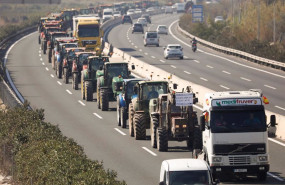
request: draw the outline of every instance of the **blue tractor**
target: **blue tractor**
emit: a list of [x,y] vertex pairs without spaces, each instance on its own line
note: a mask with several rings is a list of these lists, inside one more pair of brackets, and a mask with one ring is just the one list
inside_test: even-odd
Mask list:
[[147,79],[136,78],[132,78],[134,79],[124,79],[122,87],[122,91],[117,97],[117,120],[118,126],[121,126],[122,128],[126,128],[126,121],[128,118],[128,110],[129,104],[131,101],[132,97],[135,93],[134,94],[133,88],[137,82],[141,81],[145,81]]

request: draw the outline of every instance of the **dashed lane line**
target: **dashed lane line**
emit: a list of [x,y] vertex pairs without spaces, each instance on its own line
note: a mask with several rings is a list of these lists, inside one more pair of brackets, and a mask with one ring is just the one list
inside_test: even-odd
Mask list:
[[155,56],[151,56],[151,58],[155,59],[156,57]]
[[165,61],[164,60],[160,60],[160,62],[165,63]]
[[157,156],[157,154],[156,154],[147,148],[146,147],[142,147],[143,149],[149,153],[154,156]]
[[54,78],[54,75],[52,74],[49,75],[53,78]]
[[278,180],[283,182],[285,180],[269,172],[267,172],[268,175]]
[[266,87],[276,90],[276,88],[268,85],[263,85]]
[[184,58],[188,59],[189,57],[188,56],[184,56]]
[[204,81],[209,81],[207,79],[200,77],[200,79]]
[[194,62],[199,63],[201,62],[197,60],[193,60],[195,61]]
[[241,79],[247,81],[251,81],[251,80],[244,77],[240,77]]
[[48,71],[49,71],[48,67],[44,68]]
[[231,74],[231,73],[226,71],[222,71],[222,72],[227,74]]
[[103,117],[102,117],[98,114],[97,113],[93,113],[93,115],[94,115],[100,119],[103,119]]
[[66,92],[71,95],[73,93],[67,89],[66,88]]
[[143,53],[146,55],[148,55],[148,53]]
[[231,88],[229,88],[225,86],[221,85],[219,86],[225,89],[229,90]]
[[278,106],[274,106],[277,108],[285,111],[285,108]]
[[42,65],[45,65],[44,61],[43,63],[42,61]]
[[205,66],[212,69],[213,68],[215,68],[209,65],[207,65]]
[[77,101],[83,106],[87,106],[80,100]]
[[40,61],[43,61],[42,57],[41,59],[40,57]]
[[122,135],[125,136],[126,134],[117,128],[113,128]]
[[192,74],[190,72],[186,71],[184,71],[184,73],[188,74]]
[[59,81],[56,82],[60,85],[61,85],[63,84]]
[[176,66],[172,65],[171,66],[172,68],[176,68]]

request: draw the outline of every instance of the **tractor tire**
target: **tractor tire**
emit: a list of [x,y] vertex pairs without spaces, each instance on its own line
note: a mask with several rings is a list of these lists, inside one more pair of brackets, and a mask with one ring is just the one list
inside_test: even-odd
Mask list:
[[61,64],[57,62],[56,65],[56,74],[59,79],[62,78],[62,69],[60,65]]
[[122,128],[126,128],[127,118],[127,110],[125,108],[121,108],[120,110],[121,120],[121,126]]
[[145,140],[146,138],[146,119],[144,114],[134,114],[134,136],[136,140]]
[[157,148],[157,129],[158,123],[159,125],[158,118],[154,116],[151,118],[151,130],[150,128],[151,136],[151,145],[153,148]]
[[41,44],[41,39],[39,34],[38,40],[38,44]]
[[48,57],[48,63],[51,63],[52,52],[49,48],[48,50],[48,55],[47,53]]
[[64,68],[63,71],[64,72],[63,79],[64,83],[67,84],[69,83],[69,73],[68,68]]
[[120,109],[121,111],[119,99],[117,96],[117,106],[116,110],[117,114],[117,122],[118,126],[121,126],[121,116],[120,113],[121,113]]
[[93,101],[93,89],[92,82],[90,81],[86,81],[83,83],[85,83],[84,87],[85,85],[85,95],[86,101]]
[[157,149],[162,152],[166,152],[168,149],[168,135],[167,131],[165,127],[160,127],[158,128],[157,129]]
[[109,99],[108,95],[109,96],[105,89],[101,89],[100,96],[101,105],[102,107],[101,106],[102,111],[108,111],[109,107]]
[[85,85],[83,81],[81,83],[81,96],[82,100],[85,100]]
[[129,105],[129,120],[128,118],[129,126],[129,135],[132,137],[134,137],[134,129],[133,124],[134,110],[133,105],[131,102]]
[[56,70],[55,69],[55,56],[53,54],[51,60],[52,69]]
[[193,147],[192,156],[194,158],[198,158],[199,153],[202,151],[203,144],[202,141],[202,133],[199,127],[200,126],[195,126],[194,129]]
[[100,98],[101,100],[100,95],[100,83],[98,78],[97,83],[97,108],[100,109],[101,109],[101,105]]
[[73,79],[72,83],[73,89],[78,90],[78,73],[73,73]]

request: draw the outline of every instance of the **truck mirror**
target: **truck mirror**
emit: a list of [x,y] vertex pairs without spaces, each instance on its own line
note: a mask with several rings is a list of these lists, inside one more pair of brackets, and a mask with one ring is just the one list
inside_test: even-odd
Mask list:
[[205,131],[205,117],[206,116],[202,115],[200,117],[200,129],[201,131]]
[[198,98],[194,98],[193,100],[193,104],[199,103],[198,102]]
[[134,94],[137,94],[138,88],[139,87],[135,86],[133,88]]
[[165,183],[163,181],[158,184],[160,185],[165,185]]
[[270,118],[270,125],[271,127],[275,127],[276,125],[276,116],[275,115],[271,115]]
[[133,63],[131,67],[132,69],[133,71],[135,69],[135,65]]
[[178,84],[174,83],[173,85],[173,89],[177,89]]

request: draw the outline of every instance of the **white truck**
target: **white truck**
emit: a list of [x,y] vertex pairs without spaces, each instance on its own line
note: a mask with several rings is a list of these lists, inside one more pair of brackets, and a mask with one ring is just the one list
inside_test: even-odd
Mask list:
[[104,9],[103,12],[103,17],[102,15],[103,22],[104,22],[113,18],[113,9],[107,8],[108,9]]
[[209,165],[204,160],[187,158],[185,159],[176,159],[164,160],[162,163],[160,173],[160,180],[159,185],[171,185],[182,184],[194,184],[213,185],[218,183],[214,182],[213,182]]
[[[247,91],[234,91],[207,93],[203,104],[203,114],[200,118],[200,125],[203,137],[203,159],[209,163],[214,179],[219,177],[231,175],[242,177],[246,177],[248,175],[257,175],[258,179],[262,181],[266,179],[269,170],[268,137],[265,111],[264,108],[264,103],[267,104],[267,99],[263,97],[261,90],[254,89]],[[274,128],[276,124],[275,115],[271,115],[270,120],[270,126]]]
[[176,5],[176,12],[179,13],[184,13],[185,11],[185,4],[187,3],[178,3],[174,4]]

